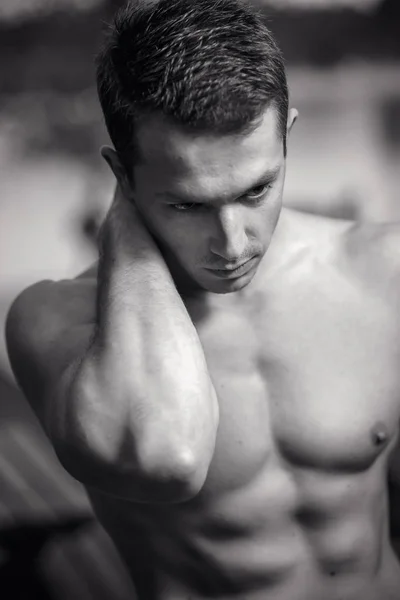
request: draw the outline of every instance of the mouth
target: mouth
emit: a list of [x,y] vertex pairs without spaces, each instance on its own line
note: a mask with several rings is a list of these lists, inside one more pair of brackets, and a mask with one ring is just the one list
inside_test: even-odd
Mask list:
[[221,278],[234,278],[243,275],[249,271],[256,257],[253,257],[236,267],[229,266],[222,269],[217,269],[211,268],[206,269],[214,275]]

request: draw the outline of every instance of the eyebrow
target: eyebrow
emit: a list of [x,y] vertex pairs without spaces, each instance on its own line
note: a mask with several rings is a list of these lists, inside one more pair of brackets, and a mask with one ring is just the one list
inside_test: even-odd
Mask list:
[[[257,187],[261,185],[266,185],[274,181],[280,172],[281,166],[278,166],[272,169],[270,168],[266,171],[249,187],[243,192],[237,195],[238,198],[245,196],[248,192]],[[207,199],[196,198],[192,195],[188,196],[178,194],[170,192],[166,192],[162,193],[160,191],[157,195],[170,197],[177,201],[184,203],[197,203],[206,204],[212,202]]]

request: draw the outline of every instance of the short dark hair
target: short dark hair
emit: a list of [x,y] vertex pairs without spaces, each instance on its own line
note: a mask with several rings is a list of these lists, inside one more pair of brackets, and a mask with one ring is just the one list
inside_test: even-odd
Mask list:
[[160,111],[186,128],[198,131],[226,134],[253,130],[268,105],[273,104],[277,107],[279,128],[286,155],[286,127],[288,108],[288,90],[282,54],[259,12],[254,7],[242,0],[131,0],[116,13],[103,47],[97,58],[97,88],[109,135],[126,169],[131,170],[135,153],[135,124],[142,115]]

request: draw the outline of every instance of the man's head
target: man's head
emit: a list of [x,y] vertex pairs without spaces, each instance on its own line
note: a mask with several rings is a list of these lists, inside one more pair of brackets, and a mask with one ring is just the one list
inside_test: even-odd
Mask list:
[[103,151],[128,196],[133,197],[147,224],[164,249],[199,286],[215,292],[234,291],[247,283],[252,275],[229,279],[218,277],[219,273],[208,269],[236,266],[256,254],[260,260],[265,252],[279,216],[285,167],[287,131],[295,115],[288,113],[288,93],[282,56],[266,26],[250,4],[237,0],[137,0],[129,3],[116,14],[114,26],[98,59],[98,90],[108,130],[116,151]]

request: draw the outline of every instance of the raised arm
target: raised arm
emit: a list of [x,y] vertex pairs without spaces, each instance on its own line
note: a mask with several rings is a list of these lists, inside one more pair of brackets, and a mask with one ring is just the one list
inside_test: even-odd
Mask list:
[[214,450],[219,413],[217,400],[197,334],[160,252],[136,211],[119,193],[116,197],[103,228],[103,245],[94,293],[91,278],[56,283],[44,282],[31,287],[15,300],[8,316],[6,334],[11,364],[20,385],[46,430],[63,465],[78,480],[105,493],[141,502],[179,502],[194,496],[203,485]]

